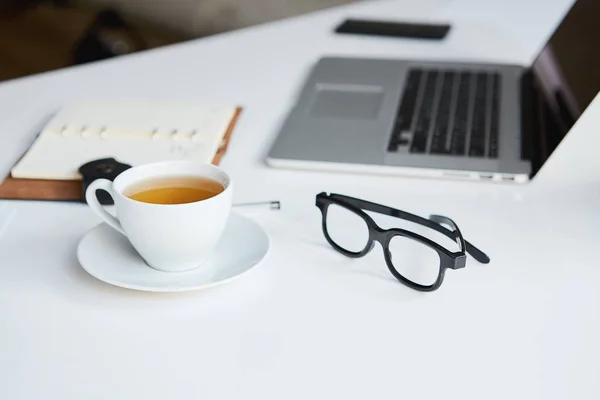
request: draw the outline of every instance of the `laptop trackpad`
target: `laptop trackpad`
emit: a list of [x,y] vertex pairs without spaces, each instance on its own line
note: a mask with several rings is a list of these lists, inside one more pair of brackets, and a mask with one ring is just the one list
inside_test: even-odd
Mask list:
[[310,112],[313,117],[320,117],[358,119],[376,119],[383,100],[383,88],[379,86],[364,85],[324,84],[319,84],[316,88],[315,98]]

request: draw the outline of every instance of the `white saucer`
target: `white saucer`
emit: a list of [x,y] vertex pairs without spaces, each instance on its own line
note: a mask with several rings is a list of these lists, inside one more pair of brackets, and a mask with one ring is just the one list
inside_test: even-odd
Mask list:
[[248,218],[232,213],[225,230],[212,256],[203,264],[194,270],[182,272],[162,272],[149,267],[137,253],[125,236],[103,223],[90,230],[80,241],[77,251],[78,260],[84,269],[95,278],[113,285],[131,289],[156,292],[174,292],[201,289],[228,281],[250,270],[263,259],[269,249],[269,238],[260,226]]

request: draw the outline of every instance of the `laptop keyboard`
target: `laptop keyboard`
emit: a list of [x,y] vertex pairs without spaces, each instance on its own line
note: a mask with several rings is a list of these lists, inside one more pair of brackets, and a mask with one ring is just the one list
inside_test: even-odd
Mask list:
[[477,157],[498,158],[498,123],[500,84],[500,77],[498,73],[478,72],[460,72],[449,70],[413,69],[409,72],[387,151],[396,152],[402,146],[409,146],[409,152],[417,154],[442,154]]

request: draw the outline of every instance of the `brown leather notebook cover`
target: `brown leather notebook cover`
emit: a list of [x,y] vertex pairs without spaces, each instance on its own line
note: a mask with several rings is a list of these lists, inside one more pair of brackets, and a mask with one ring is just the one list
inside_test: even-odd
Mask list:
[[[83,201],[82,183],[81,180],[49,180],[27,179],[16,179],[9,176],[0,184],[0,199],[40,200],[57,201]],[[236,111],[228,127],[224,136],[220,147],[212,161],[213,164],[218,165],[226,152],[230,139],[236,124],[242,111],[242,107],[237,107]]]

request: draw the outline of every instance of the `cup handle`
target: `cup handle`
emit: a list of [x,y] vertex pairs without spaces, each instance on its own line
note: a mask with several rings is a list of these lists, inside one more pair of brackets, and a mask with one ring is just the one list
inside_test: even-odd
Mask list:
[[86,201],[90,208],[104,220],[111,227],[125,235],[125,233],[118,219],[105,210],[103,206],[99,202],[96,195],[96,191],[100,189],[107,191],[114,201],[113,188],[113,183],[109,180],[100,178],[93,181],[87,188],[85,196],[86,197]]

